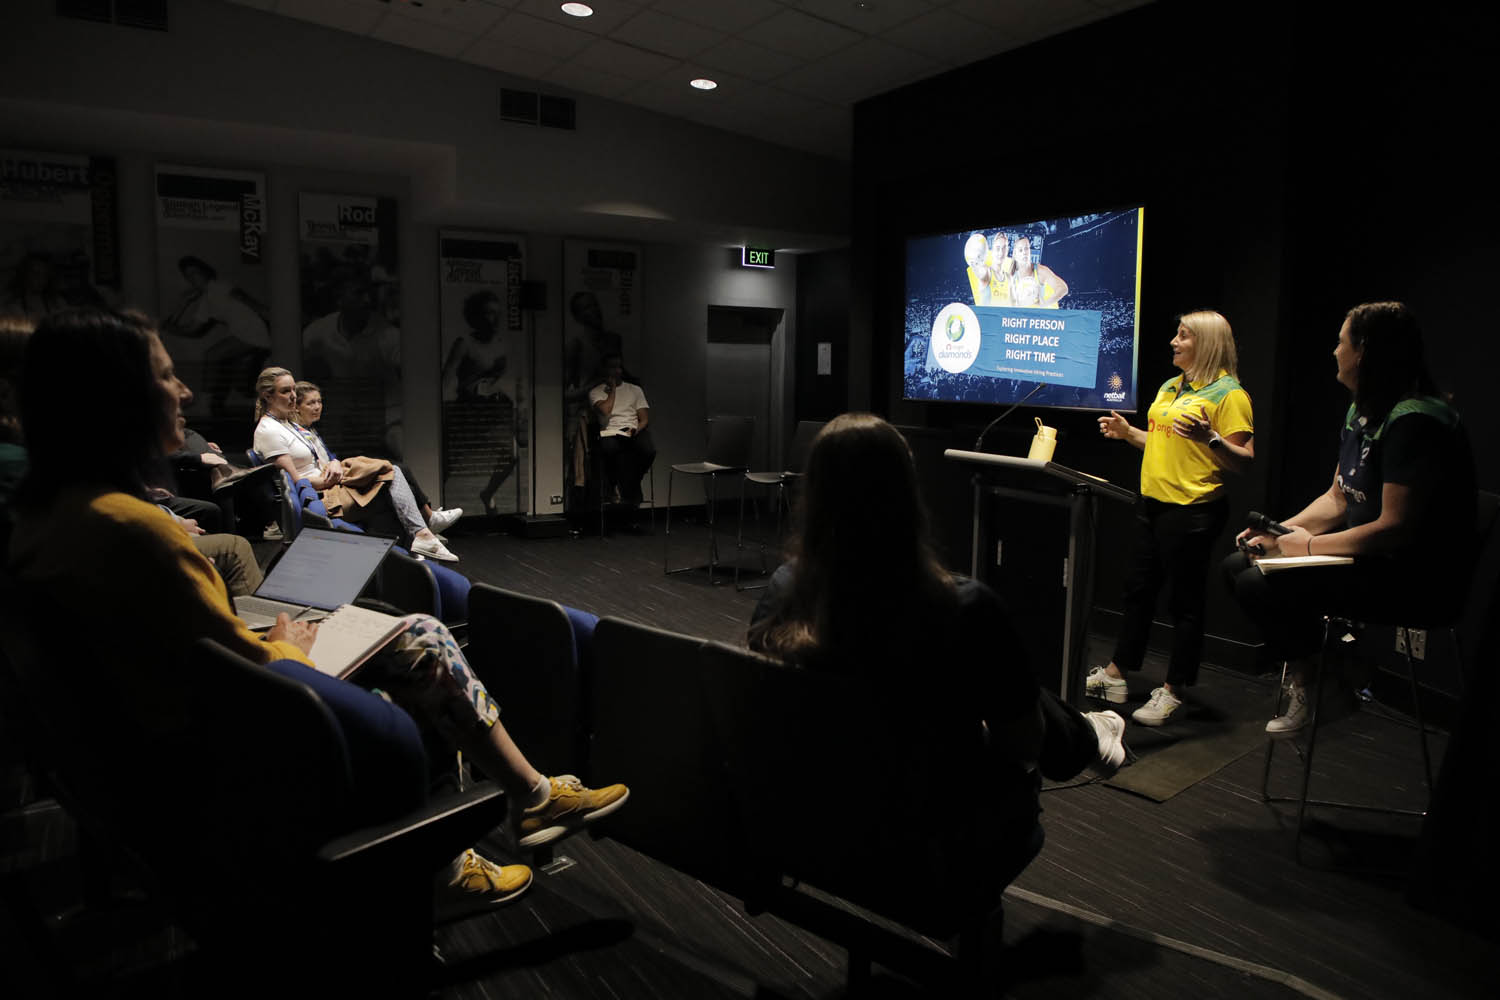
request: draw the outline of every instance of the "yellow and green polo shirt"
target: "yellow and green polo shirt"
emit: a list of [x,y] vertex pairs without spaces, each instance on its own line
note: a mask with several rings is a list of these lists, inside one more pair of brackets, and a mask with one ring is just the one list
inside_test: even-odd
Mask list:
[[1237,380],[1221,369],[1214,379],[1205,383],[1190,383],[1184,388],[1185,376],[1174,376],[1162,385],[1147,412],[1147,437],[1141,471],[1141,495],[1163,502],[1184,505],[1203,502],[1217,498],[1224,489],[1222,470],[1208,445],[1177,435],[1173,429],[1175,419],[1186,412],[1205,417],[1222,438],[1241,432],[1253,433],[1253,417],[1250,397]]

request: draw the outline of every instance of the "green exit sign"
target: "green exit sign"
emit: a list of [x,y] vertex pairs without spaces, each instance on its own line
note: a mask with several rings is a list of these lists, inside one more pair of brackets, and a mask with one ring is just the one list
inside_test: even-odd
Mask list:
[[774,249],[746,246],[742,250],[742,266],[751,267],[774,269]]

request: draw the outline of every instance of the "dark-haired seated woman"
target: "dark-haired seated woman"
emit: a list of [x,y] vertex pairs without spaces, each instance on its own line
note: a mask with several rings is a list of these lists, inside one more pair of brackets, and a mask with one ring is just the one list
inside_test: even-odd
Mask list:
[[[1238,538],[1251,552],[1237,552],[1223,563],[1230,588],[1275,657],[1289,662],[1289,689],[1285,712],[1268,723],[1267,732],[1284,733],[1302,729],[1312,716],[1304,685],[1322,647],[1325,614],[1394,624],[1446,617],[1464,598],[1470,575],[1476,512],[1476,479],[1466,428],[1428,373],[1420,327],[1414,314],[1400,302],[1376,302],[1351,308],[1341,326],[1334,354],[1337,381],[1353,394],[1340,434],[1339,458],[1330,487],[1282,524],[1293,530],[1279,537],[1247,528]],[[1265,574],[1254,566],[1256,546],[1267,556],[1351,556],[1353,565],[1315,567]]]
[[[141,318],[99,310],[68,310],[45,319],[28,343],[22,387],[22,415],[31,465],[16,502],[19,516],[11,547],[10,570],[32,595],[72,611],[69,668],[77,672],[78,704],[66,707],[109,720],[98,730],[105,745],[119,732],[152,733],[171,726],[188,703],[164,664],[185,660],[194,641],[209,637],[256,664],[288,659],[308,665],[318,625],[281,620],[262,638],[236,618],[223,581],[166,513],[146,500],[142,472],[182,444],[183,408],[192,399],[156,333]],[[548,843],[621,806],[629,793],[623,785],[591,790],[570,776],[548,778],[535,770],[501,725],[497,707],[440,622],[413,614],[402,632],[355,675],[360,686],[379,690],[410,713],[431,740],[460,750],[503,786],[516,804],[516,836],[521,847]],[[530,883],[526,866],[497,866],[470,850],[457,858],[439,900],[484,905],[512,898]],[[55,407],[56,386],[67,384],[90,406]],[[76,445],[90,439],[97,445],[82,462]],[[129,750],[101,745],[99,753]]]
[[[948,574],[933,556],[913,462],[906,440],[887,422],[870,414],[844,414],[829,422],[815,439],[807,459],[790,561],[777,570],[754,612],[748,634],[750,647],[799,665],[868,679],[889,711],[884,723],[893,741],[908,741],[914,755],[929,752],[913,734],[952,724],[983,736],[999,774],[1031,773],[1034,765],[1050,780],[1067,780],[1091,767],[1110,774],[1124,761],[1123,721],[1114,711],[1082,714],[1040,688],[1027,661],[1024,645],[999,597],[981,583]],[[1038,810],[1034,772],[1028,782],[1016,782],[1015,819],[1034,827]],[[944,771],[979,772],[977,761],[936,761],[926,777],[935,793],[948,779]],[[1000,789],[975,789],[974,795],[1003,794]]]

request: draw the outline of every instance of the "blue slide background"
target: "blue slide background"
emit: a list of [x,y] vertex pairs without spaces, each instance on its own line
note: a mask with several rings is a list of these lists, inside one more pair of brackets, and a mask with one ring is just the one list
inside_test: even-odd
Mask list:
[[[907,399],[1004,404],[1017,401],[1035,387],[1038,377],[1013,378],[981,371],[992,349],[992,317],[1001,314],[1060,317],[1069,313],[1087,313],[1097,317],[1097,350],[1091,378],[1084,378],[1084,360],[1074,356],[1066,367],[1067,379],[1046,379],[1048,386],[1032,398],[1029,405],[1129,410],[1137,406],[1135,323],[1136,258],[1139,209],[1131,209],[1017,225],[989,227],[909,240],[907,247],[904,394]],[[974,306],[964,258],[964,244],[975,230],[991,237],[998,231],[1031,239],[1036,263],[1048,266],[1068,284],[1069,292],[1057,310]],[[980,318],[984,340],[974,366],[959,375],[944,371],[929,359],[929,339],[934,318],[953,301],[969,304]],[[1105,399],[1117,378],[1126,396],[1124,400]],[[1070,337],[1068,351],[1072,355],[1084,345]]]

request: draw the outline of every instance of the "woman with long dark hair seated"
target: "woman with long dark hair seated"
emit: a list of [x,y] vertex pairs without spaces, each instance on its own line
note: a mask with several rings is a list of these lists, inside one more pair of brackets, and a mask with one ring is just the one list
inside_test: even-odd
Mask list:
[[[1353,395],[1340,432],[1339,458],[1330,487],[1282,524],[1292,530],[1281,537],[1247,528],[1237,539],[1246,548],[1225,560],[1224,569],[1232,592],[1260,630],[1273,657],[1289,662],[1290,689],[1285,712],[1267,723],[1268,733],[1294,732],[1304,727],[1312,715],[1304,685],[1322,647],[1325,615],[1392,623],[1445,617],[1464,597],[1469,583],[1476,513],[1476,479],[1466,428],[1427,370],[1421,329],[1415,315],[1401,302],[1377,302],[1358,305],[1346,314],[1333,353],[1337,381]],[[1353,565],[1313,567],[1266,574],[1254,566],[1258,554],[1270,556],[1351,556]]]
[[[1068,780],[1090,767],[1110,773],[1124,761],[1123,720],[1113,711],[1082,714],[1040,688],[1031,671],[1022,641],[998,596],[982,583],[947,573],[933,555],[911,453],[904,438],[888,422],[869,414],[845,414],[830,421],[816,437],[807,459],[789,561],[775,572],[753,615],[748,636],[750,647],[799,665],[868,679],[889,704],[893,739],[908,739],[924,720],[963,718],[985,733],[993,756],[1018,772],[1035,766],[1051,780]],[[1034,824],[1037,808],[1033,774],[1026,801],[1018,804]],[[943,781],[942,773],[930,774],[933,784]],[[954,761],[945,766],[963,769],[964,762]]]
[[[95,712],[102,754],[128,757],[130,746],[118,744],[118,734],[172,731],[191,702],[166,664],[184,661],[195,641],[208,637],[257,664],[287,659],[308,665],[318,625],[281,619],[263,638],[250,631],[235,615],[224,582],[167,513],[145,500],[144,472],[182,444],[183,409],[192,399],[155,331],[136,316],[82,308],[54,314],[42,322],[27,346],[21,398],[31,466],[15,503],[19,515],[11,549],[11,570],[32,596],[71,611],[67,668],[77,673],[76,689],[82,701],[66,710]],[[353,675],[360,686],[378,690],[411,714],[428,739],[460,750],[506,789],[515,804],[515,830],[521,847],[548,843],[621,806],[629,793],[623,785],[591,790],[570,776],[548,778],[538,773],[504,730],[497,707],[440,622],[412,614],[402,632]],[[439,899],[496,903],[522,892],[532,877],[525,866],[497,866],[470,850],[457,858]],[[67,384],[89,406],[55,407],[56,386]],[[78,441],[94,443],[86,460],[80,460]]]
[[415,496],[404,474],[387,461],[359,457],[338,462],[320,458],[309,433],[297,423],[297,400],[294,376],[285,368],[273,367],[263,370],[256,382],[254,449],[263,459],[277,464],[295,480],[307,479],[326,499],[341,507],[346,518],[381,533],[400,536],[413,553],[444,561],[458,561],[427,525]]

